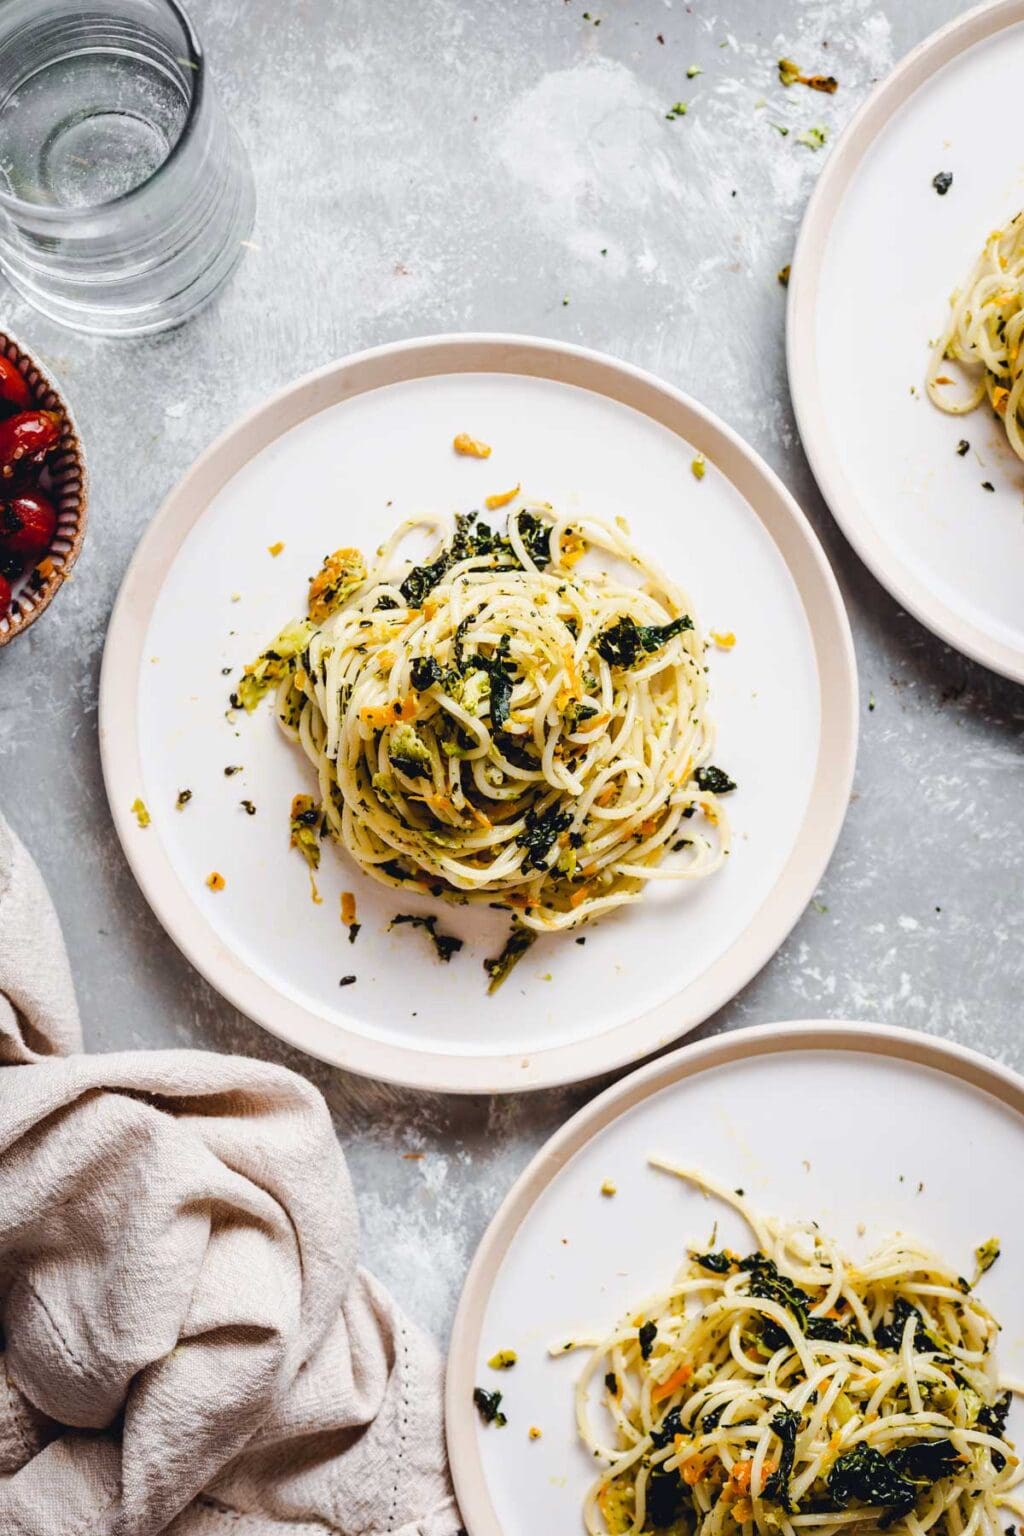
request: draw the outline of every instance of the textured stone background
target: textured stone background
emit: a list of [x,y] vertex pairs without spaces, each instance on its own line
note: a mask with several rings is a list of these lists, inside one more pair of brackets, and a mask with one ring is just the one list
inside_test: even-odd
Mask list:
[[[896,607],[850,552],[818,497],[796,436],[783,367],[784,294],[775,273],[789,259],[806,199],[825,159],[769,126],[825,124],[831,140],[870,88],[910,46],[964,7],[952,0],[431,0],[191,0],[226,102],[252,154],[260,201],[254,248],[217,304],[183,330],[149,343],[95,342],[56,330],[0,287],[0,321],[34,347],[62,377],[85,434],[94,482],[90,536],[73,581],[31,635],[0,655],[0,803],[43,867],[66,929],[90,1049],[187,1045],[283,1060],[318,1083],[332,1106],[360,1193],[367,1260],[443,1340],[470,1253],[500,1197],[538,1145],[595,1087],[490,1102],[418,1095],[349,1078],[286,1050],[223,1003],[176,952],[139,895],[113,833],[100,776],[96,730],[97,675],[109,610],[140,533],[171,486],[214,436],[273,389],[337,355],[390,339],[455,329],[514,329],[585,343],[653,369],[715,409],[768,459],[808,511],[836,568],[854,625],[862,688],[862,733],[856,787],[842,839],[817,897],[773,963],[702,1032],[800,1016],[875,1019],[951,1036],[1023,1069],[1022,1002],[1021,691],[952,653]],[[841,80],[833,98],[778,86],[775,62],[782,52]],[[682,97],[689,115],[670,123],[664,113]]]

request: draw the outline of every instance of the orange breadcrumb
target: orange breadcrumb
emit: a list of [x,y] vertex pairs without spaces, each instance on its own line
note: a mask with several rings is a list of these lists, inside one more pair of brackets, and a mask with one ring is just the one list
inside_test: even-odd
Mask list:
[[492,450],[490,446],[474,438],[463,432],[456,435],[453,441],[453,447],[456,453],[460,455],[486,459],[490,457]]
[[520,485],[516,484],[511,490],[485,497],[485,505],[488,510],[496,510],[506,506],[520,493]]

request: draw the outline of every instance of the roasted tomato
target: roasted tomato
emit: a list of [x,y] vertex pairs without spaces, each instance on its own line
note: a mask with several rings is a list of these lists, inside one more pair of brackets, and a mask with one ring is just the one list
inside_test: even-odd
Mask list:
[[52,502],[39,491],[24,493],[0,505],[0,549],[30,559],[40,556],[49,548],[57,523],[57,514]]
[[61,438],[62,418],[59,412],[33,410],[18,413],[0,422],[0,477],[11,479],[19,465],[29,460],[41,462]]
[[32,407],[32,396],[27,382],[20,370],[6,357],[0,354],[0,402],[22,412]]

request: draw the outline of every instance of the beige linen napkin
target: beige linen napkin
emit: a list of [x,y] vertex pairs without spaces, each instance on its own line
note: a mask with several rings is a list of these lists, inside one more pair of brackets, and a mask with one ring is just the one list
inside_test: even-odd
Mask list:
[[289,1071],[256,1061],[184,1050],[83,1056],[73,992],[56,916],[35,867],[0,817],[0,1531],[3,1536],[286,1536],[453,1536],[458,1525],[445,1467],[439,1365],[433,1349],[371,1277],[357,1269],[357,1224],[352,1190],[325,1104],[313,1086]]

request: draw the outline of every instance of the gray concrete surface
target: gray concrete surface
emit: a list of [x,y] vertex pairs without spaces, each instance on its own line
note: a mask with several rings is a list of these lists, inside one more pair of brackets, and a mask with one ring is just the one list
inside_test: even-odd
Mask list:
[[[66,932],[90,1049],[193,1046],[282,1060],[316,1082],[328,1098],[360,1192],[367,1261],[443,1341],[470,1253],[499,1199],[539,1143],[595,1091],[594,1086],[492,1102],[417,1095],[345,1077],[283,1048],[221,1001],[179,955],[148,910],[118,849],[100,780],[96,728],[97,675],[109,610],[137,540],[162,498],[203,447],[238,415],[292,377],[354,348],[438,330],[509,329],[581,342],[649,367],[706,402],[760,450],[807,509],[836,568],[854,626],[862,688],[862,733],[856,787],[844,833],[818,896],[776,958],[702,1033],[795,1016],[876,1019],[947,1035],[1024,1069],[1022,1027],[1021,691],[952,653],[899,610],[848,549],[817,493],[794,430],[782,354],[785,298],[775,273],[789,259],[806,199],[825,158],[769,126],[826,124],[831,140],[870,87],[914,43],[963,8],[950,0],[376,0],[191,0],[223,93],[253,157],[260,201],[254,248],[217,304],[183,330],[149,343],[102,343],[59,332],[0,287],[0,320],[44,356],[63,379],[84,431],[94,479],[90,535],[73,582],[30,635],[0,655],[0,802],[47,875]],[[779,86],[774,63],[782,53],[840,78],[834,98]],[[684,119],[664,117],[678,99],[690,102]]]

